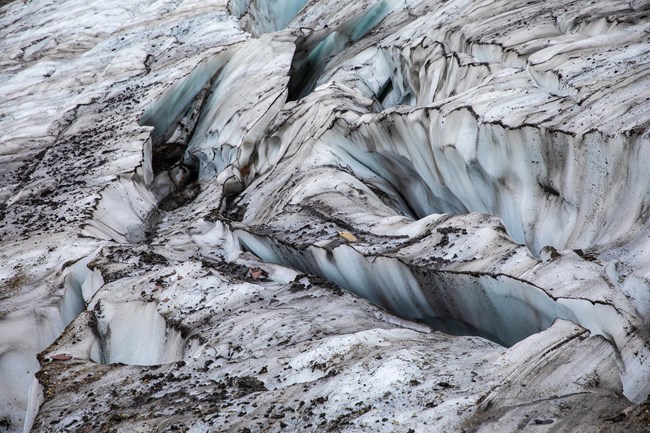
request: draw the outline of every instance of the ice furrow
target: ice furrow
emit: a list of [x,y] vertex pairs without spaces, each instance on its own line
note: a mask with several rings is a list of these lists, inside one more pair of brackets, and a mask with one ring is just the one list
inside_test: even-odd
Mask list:
[[292,65],[291,79],[288,85],[289,90],[288,101],[294,101],[303,97],[311,92],[316,85],[328,61],[365,35],[381,22],[384,18],[399,7],[399,0],[380,0],[356,16],[331,29],[324,29],[308,35],[298,42]]
[[[320,275],[342,287],[400,316],[421,321],[438,330],[457,335],[478,335],[509,346],[547,328],[558,318],[569,320],[588,329],[594,334],[604,336],[617,350],[623,352],[621,372],[626,393],[632,399],[643,398],[648,389],[646,385],[639,386],[647,368],[638,356],[643,344],[641,339],[630,339],[623,331],[630,316],[631,305],[621,312],[605,301],[593,304],[594,292],[586,300],[575,289],[580,285],[559,287],[538,277],[544,273],[539,269],[521,272],[519,278],[513,278],[507,255],[501,261],[495,259],[493,271],[485,274],[457,265],[445,257],[422,255],[423,245],[435,245],[441,249],[452,243],[445,235],[439,240],[424,238],[409,247],[394,248],[395,252],[384,255],[377,254],[378,239],[370,234],[355,233],[362,241],[348,244],[334,241],[326,235],[309,246],[301,245],[300,238],[307,237],[304,232],[297,238],[284,236],[281,229],[273,229],[268,225],[261,235],[252,230],[235,232],[244,250],[252,252],[265,261],[295,267],[303,271]],[[599,284],[602,295],[608,292],[609,285],[597,276],[597,269],[592,269],[592,284]],[[312,219],[311,237],[322,231],[320,227],[329,225],[324,221],[317,226]],[[529,258],[528,266],[537,268],[539,264]],[[461,235],[452,242],[462,245],[463,241]],[[556,259],[552,259],[554,266],[561,266]],[[335,234],[344,229],[339,225],[338,231],[330,229]],[[415,251],[417,255],[411,256],[408,251]],[[450,233],[460,233],[451,228]],[[447,231],[438,228],[438,233]]]

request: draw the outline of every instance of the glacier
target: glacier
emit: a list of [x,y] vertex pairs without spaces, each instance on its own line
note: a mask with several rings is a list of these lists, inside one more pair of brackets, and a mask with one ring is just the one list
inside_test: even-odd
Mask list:
[[135,431],[378,431],[647,431],[650,387],[650,186],[645,167],[650,158],[650,5],[643,1],[289,0],[183,0],[82,2],[45,0],[41,2],[0,2],[0,392],[0,432]]

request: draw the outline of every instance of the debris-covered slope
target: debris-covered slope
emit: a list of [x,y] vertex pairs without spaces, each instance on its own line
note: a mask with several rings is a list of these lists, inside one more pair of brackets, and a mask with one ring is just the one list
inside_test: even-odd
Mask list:
[[650,158],[650,6],[641,1],[363,1],[297,0],[106,2],[13,2],[0,7],[0,392],[0,431],[414,431],[646,431],[642,403],[650,392],[650,262],[648,258],[650,186],[645,167]]

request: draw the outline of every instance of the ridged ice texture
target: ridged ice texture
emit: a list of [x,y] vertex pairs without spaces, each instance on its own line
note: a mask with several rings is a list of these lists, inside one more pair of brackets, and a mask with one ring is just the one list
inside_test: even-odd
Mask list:
[[[279,110],[286,97],[287,75],[294,47],[292,35],[278,35],[276,36],[263,36],[259,39],[254,39],[239,47],[213,80],[209,95],[188,146],[189,158],[197,158],[201,178],[215,177],[231,164],[241,167],[247,166],[255,144],[261,137],[267,123]],[[255,81],[259,87],[255,92],[244,93],[240,89]],[[204,78],[200,76],[200,82],[204,82]]]
[[[481,116],[462,102],[452,102],[446,106],[391,114],[377,122],[366,119],[355,126],[349,137],[365,151],[402,156],[413,163],[413,167],[433,194],[432,213],[475,211],[499,216],[515,240],[528,245],[534,253],[548,244],[557,248],[587,248],[604,245],[638,234],[646,226],[650,184],[642,172],[643,161],[650,157],[649,138],[636,135],[611,137],[596,131],[578,136],[537,127],[532,123],[515,126],[486,122],[486,117],[509,108],[503,94],[515,84],[517,93],[534,93],[528,80],[519,81],[514,76],[506,76],[484,94],[467,96],[473,99],[481,99],[490,111]],[[623,208],[627,209],[624,216],[618,211]],[[435,166],[425,162],[435,160]],[[423,200],[415,196],[412,201]]]
[[[606,12],[578,10],[580,2],[567,4],[561,16],[552,16],[552,5],[537,4],[520,13],[514,4],[507,11],[493,17],[493,10],[476,6],[457,12],[453,27],[439,13],[406,27],[404,32],[378,41],[377,45],[334,60],[319,82],[336,81],[362,91],[367,98],[381,98],[379,109],[401,104],[427,107],[414,109],[399,108],[352,124],[350,135],[363,151],[404,156],[423,179],[439,204],[430,211],[454,213],[476,211],[500,216],[516,241],[528,244],[535,253],[547,244],[560,248],[589,248],[639,233],[645,227],[648,183],[637,163],[647,158],[648,86],[647,69],[650,47],[644,35],[648,28],[642,11],[635,12],[622,4],[615,4],[608,19],[598,17]],[[622,218],[616,210],[624,206],[630,210]],[[387,85],[394,90],[382,96]]]
[[15,431],[89,430],[298,431],[513,431],[531,427],[544,431],[642,430],[646,425],[635,421],[649,390],[650,269],[646,167],[650,117],[648,7],[644,1],[545,1],[323,0],[287,2],[204,0],[105,3],[45,0],[37,3],[14,2],[0,10],[0,177],[0,279],[0,364],[10,409],[0,412],[0,426]]
[[[534,4],[529,10],[518,4],[499,4],[504,10],[495,14],[491,7],[453,3],[436,9],[420,3],[412,10],[430,13],[413,21],[395,11],[359,43],[320,55],[320,45],[302,47],[318,59],[318,68],[297,69],[303,91],[290,90],[302,100],[287,106],[271,127],[270,143],[286,156],[248,188],[240,204],[247,210],[242,221],[257,241],[241,234],[242,247],[270,261],[287,264],[319,274],[401,315],[422,319],[452,333],[475,332],[509,345],[550,325],[554,317],[567,318],[607,337],[623,354],[627,367],[622,369],[627,395],[635,399],[645,395],[643,357],[637,352],[646,336],[632,342],[624,330],[637,308],[611,287],[621,283],[600,275],[605,267],[579,266],[582,280],[601,279],[597,286],[548,280],[538,269],[542,262],[572,263],[572,253],[557,253],[554,248],[601,251],[638,237],[643,239],[647,230],[648,185],[642,164],[648,157],[648,84],[645,72],[649,49],[645,12],[617,3],[596,6],[584,17],[579,2],[566,5],[561,17],[555,16],[554,4]],[[512,252],[502,256],[490,251],[500,240],[495,236],[478,241],[475,231],[455,242],[439,238],[440,246],[458,251],[415,266],[423,276],[442,270],[438,277],[413,282],[397,268],[427,256],[427,250],[415,248],[416,256],[402,254],[404,248],[436,231],[446,235],[440,214],[461,214],[478,212],[499,217],[513,241],[527,246],[533,256],[513,265]],[[464,253],[465,248],[495,257],[487,273],[492,276],[509,275],[522,282],[496,284],[476,276],[459,277],[454,274],[482,272],[481,255]],[[362,255],[336,259],[346,251],[340,242],[347,242]],[[378,270],[385,255],[388,259],[386,276]],[[616,308],[588,305],[597,300]],[[633,298],[644,300],[638,287]],[[351,231],[353,240],[339,234]],[[419,223],[430,214],[429,225]],[[282,243],[262,241],[267,236]],[[460,226],[476,219],[467,217]]]
[[101,349],[101,356],[93,361],[107,364],[120,363],[135,365],[159,365],[183,360],[185,341],[178,330],[168,327],[165,320],[156,310],[156,304],[136,301],[120,303],[100,302],[96,308],[96,317]]
[[231,0],[228,4],[229,10],[232,14],[238,17],[245,28],[254,35],[259,36],[262,34],[278,31],[284,29],[295,17],[309,0],[278,0],[271,2],[263,0]]

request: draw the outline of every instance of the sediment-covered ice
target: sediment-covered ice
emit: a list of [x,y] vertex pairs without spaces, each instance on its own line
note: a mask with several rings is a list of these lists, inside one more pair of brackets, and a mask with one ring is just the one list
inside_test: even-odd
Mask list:
[[643,414],[650,391],[648,217],[650,187],[646,173],[650,116],[648,9],[644,2],[368,0],[89,2],[13,2],[0,7],[0,384],[0,431],[284,431],[510,431],[532,428],[541,431],[644,431]]

